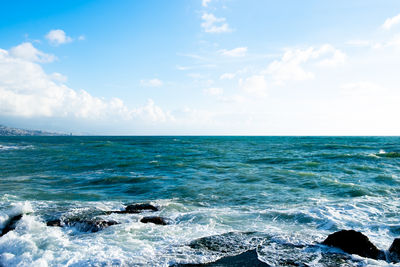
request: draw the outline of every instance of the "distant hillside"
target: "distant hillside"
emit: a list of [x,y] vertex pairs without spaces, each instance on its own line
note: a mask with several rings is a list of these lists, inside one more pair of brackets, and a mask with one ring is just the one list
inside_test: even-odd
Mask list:
[[0,126],[0,136],[61,136],[66,134],[54,133],[37,130],[31,130],[23,129],[8,127],[1,125]]

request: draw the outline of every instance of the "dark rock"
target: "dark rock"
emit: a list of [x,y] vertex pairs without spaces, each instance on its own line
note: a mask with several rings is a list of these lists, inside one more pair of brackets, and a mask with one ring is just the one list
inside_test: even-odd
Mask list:
[[71,218],[73,219],[57,220],[52,220],[47,222],[47,226],[63,227],[64,226],[75,227],[81,231],[84,232],[97,232],[106,228],[113,225],[119,224],[120,223],[114,221],[98,220],[83,220],[75,218]]
[[395,238],[393,242],[389,249],[389,260],[392,262],[396,263],[400,262],[400,238]]
[[92,232],[97,232],[106,228],[110,226],[119,224],[118,222],[114,221],[97,220],[95,221],[84,221],[73,224],[76,226],[80,223],[80,227],[79,227],[81,231]]
[[190,242],[188,246],[193,249],[220,253],[224,253],[237,254],[245,251],[254,249],[263,241],[268,237],[261,233],[253,232],[228,232],[223,234],[217,235],[208,236],[196,239]]
[[47,226],[56,226],[61,227],[61,220],[57,219],[56,220],[52,220],[47,222],[47,224],[46,222]]
[[133,213],[137,212],[138,213],[145,210],[157,211],[160,210],[156,207],[152,205],[147,203],[142,203],[144,204],[133,204],[129,205],[124,209],[127,211]]
[[150,204],[146,203],[141,203],[143,204],[131,204],[126,207],[125,210],[121,211],[114,211],[111,213],[128,214],[135,214],[140,213],[143,211],[156,211],[160,210],[156,207]]
[[368,237],[359,232],[352,230],[342,230],[329,235],[322,243],[322,244],[339,248],[345,252],[351,254],[355,254],[360,256],[374,259],[379,260],[386,260],[385,254],[369,241]]
[[257,267],[264,267],[271,266],[259,260],[258,257],[257,253],[255,249],[241,253],[239,255],[224,257],[214,262],[202,264],[182,264],[176,265],[174,266],[181,267],[193,267],[198,266],[221,267],[226,266],[226,267],[230,266],[237,267],[244,267],[248,266],[248,267],[252,266]]
[[17,223],[22,217],[24,215],[20,214],[15,216],[14,216],[9,219],[4,228],[3,228],[1,233],[0,236],[1,237],[6,234],[10,231],[15,230]]
[[164,218],[157,216],[151,216],[147,217],[143,217],[140,221],[140,222],[145,223],[152,223],[158,225],[166,225],[168,224],[166,220]]

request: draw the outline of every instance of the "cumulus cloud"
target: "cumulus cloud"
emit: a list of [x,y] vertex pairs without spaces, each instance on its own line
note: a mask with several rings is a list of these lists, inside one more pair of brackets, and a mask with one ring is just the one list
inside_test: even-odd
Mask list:
[[160,80],[156,78],[152,79],[146,80],[141,80],[140,83],[141,86],[146,87],[159,87],[163,85],[163,82]]
[[64,75],[56,72],[55,72],[51,74],[50,77],[53,81],[60,82],[64,83],[67,82],[68,79],[67,76]]
[[[83,90],[74,90],[65,85],[66,77],[59,73],[55,73],[48,75],[38,63],[43,54],[37,53],[20,53],[20,50],[12,48],[10,51],[0,49],[0,115],[30,118],[35,117],[49,117],[102,120],[129,120],[138,119],[151,122],[158,121],[162,122],[173,118],[168,112],[164,112],[160,107],[156,106],[153,100],[149,100],[147,104],[141,108],[129,109],[120,98],[114,98],[107,100],[94,96]],[[28,47],[30,51],[36,51],[34,47],[25,43],[21,47]]]
[[346,59],[346,54],[330,45],[326,44],[318,48],[310,47],[306,49],[290,49],[286,51],[280,60],[276,60],[269,64],[269,65],[263,73],[271,75],[273,80],[278,84],[283,84],[287,81],[301,81],[314,79],[315,75],[312,71],[306,70],[305,65],[308,64],[313,63],[317,66],[322,67],[334,67],[344,63]]
[[390,30],[393,26],[400,23],[400,14],[396,15],[396,16],[386,19],[383,25],[382,24],[382,28],[386,30]]
[[225,50],[227,49],[220,50],[221,55],[229,57],[244,57],[246,55],[248,48],[246,47],[239,47],[229,50]]
[[225,18],[218,18],[213,15],[214,14],[208,13],[204,13],[201,18],[202,18],[203,22],[202,21],[201,26],[205,32],[210,33],[222,33],[231,32],[232,30],[229,26],[228,22],[227,24]]
[[216,87],[212,87],[210,88],[204,89],[204,93],[208,95],[214,96],[218,96],[223,94],[223,89],[221,88]]
[[203,7],[207,7],[208,5],[211,1],[212,0],[202,0],[202,5]]
[[57,59],[54,55],[43,53],[45,52],[40,51],[33,46],[31,42],[26,42],[21,44],[10,49],[9,53],[12,57],[21,59],[33,62],[37,62],[44,63],[52,62]]
[[146,121],[155,122],[162,122],[173,121],[176,119],[168,112],[163,111],[163,109],[156,105],[154,101],[152,99],[148,99],[147,104],[144,106],[133,110],[133,115],[137,117],[137,116]]
[[247,93],[253,96],[259,96],[263,97],[267,95],[267,91],[268,87],[267,88],[267,83],[264,76],[262,75],[254,75],[244,80],[242,79],[239,80],[239,85],[242,90]]
[[58,45],[67,43],[72,42],[73,39],[71,37],[67,36],[65,32],[63,30],[59,29],[57,29],[49,31],[45,37],[52,45]]

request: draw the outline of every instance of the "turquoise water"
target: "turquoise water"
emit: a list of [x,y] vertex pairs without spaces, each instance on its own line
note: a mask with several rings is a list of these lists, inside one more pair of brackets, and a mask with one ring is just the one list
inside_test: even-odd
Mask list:
[[[168,265],[179,263],[200,263],[218,259],[222,254],[196,250],[186,245],[197,238],[233,232],[253,231],[283,243],[300,244],[313,244],[324,239],[329,233],[341,229],[354,229],[364,232],[379,248],[386,249],[400,232],[400,138],[396,137],[0,137],[0,228],[10,216],[22,211],[26,213],[15,230],[0,238],[0,262],[5,266],[60,265],[80,266],[95,265],[103,266]],[[96,233],[85,233],[71,227],[59,228],[47,227],[45,221],[58,216],[85,216],[97,210],[121,210],[126,203],[149,202],[161,208],[156,214],[168,218],[172,224],[165,226],[139,223],[142,214],[113,214],[105,216],[121,223]],[[279,265],[280,253],[269,243],[258,248],[260,259],[272,265]],[[321,266],[319,251],[302,251],[310,265]],[[386,263],[364,259],[349,259],[347,265],[385,265]],[[291,257],[301,257],[297,250]],[[249,242],[244,236],[242,243]],[[232,244],[233,254],[237,252]]]

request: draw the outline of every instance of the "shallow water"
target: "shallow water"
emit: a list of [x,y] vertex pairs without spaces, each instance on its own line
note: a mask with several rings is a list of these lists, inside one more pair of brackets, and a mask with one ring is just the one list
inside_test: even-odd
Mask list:
[[[180,263],[203,263],[218,259],[227,253],[192,248],[188,244],[198,238],[232,232],[255,232],[257,248],[260,260],[273,265],[282,265],[282,256],[314,266],[328,266],[321,254],[323,247],[310,248],[288,247],[284,244],[301,245],[314,245],[332,232],[342,229],[353,229],[364,232],[380,249],[387,249],[400,232],[400,138],[396,137],[0,137],[0,229],[11,216],[23,211],[25,214],[15,230],[0,238],[0,265],[43,266],[49,265],[94,266],[170,265]],[[84,232],[75,227],[47,227],[45,221],[56,218],[73,216],[84,217],[102,210],[122,210],[126,203],[149,202],[161,208],[156,213],[103,215],[103,219],[111,219],[121,223],[95,233]],[[378,265],[387,266],[387,262],[351,257],[340,264],[351,266]],[[152,214],[169,218],[171,224],[166,226],[139,223],[141,217]],[[238,254],[250,240],[246,235],[239,234],[234,243],[226,239],[232,249],[231,254]]]

